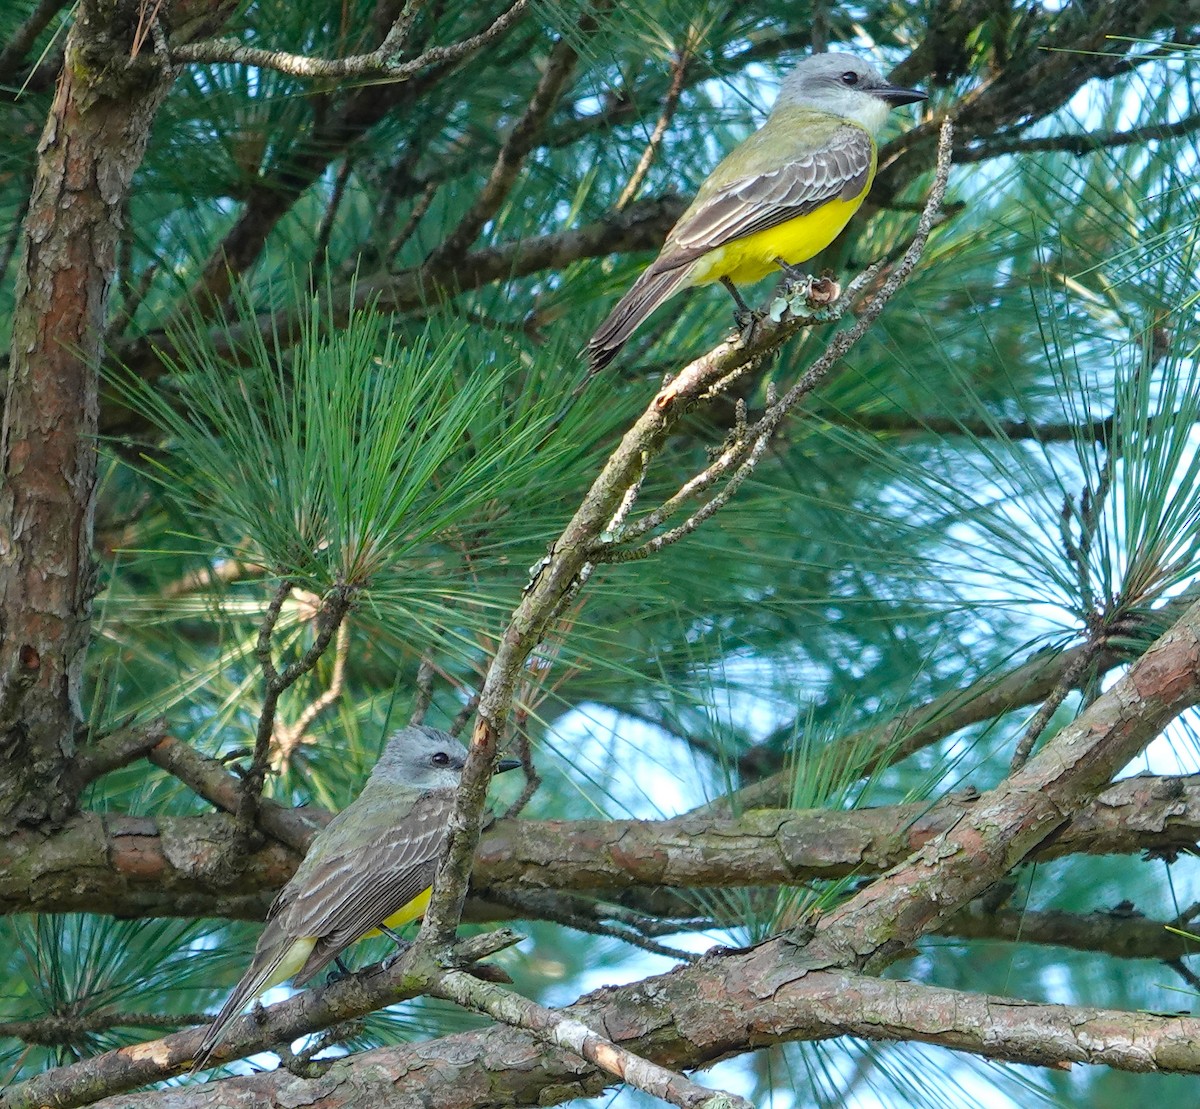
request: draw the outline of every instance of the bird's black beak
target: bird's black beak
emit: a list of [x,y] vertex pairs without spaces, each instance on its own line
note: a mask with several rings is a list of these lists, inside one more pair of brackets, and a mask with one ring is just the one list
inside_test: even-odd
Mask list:
[[519,768],[522,764],[521,760],[512,758],[502,758],[497,765],[496,773],[502,773]]
[[886,102],[892,107],[896,107],[921,101],[927,99],[927,94],[920,90],[892,85],[887,85],[882,87],[871,90],[874,94]]

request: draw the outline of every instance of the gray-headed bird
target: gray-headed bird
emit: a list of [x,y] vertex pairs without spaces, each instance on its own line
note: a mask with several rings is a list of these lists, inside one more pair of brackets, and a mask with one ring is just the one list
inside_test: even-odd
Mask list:
[[[305,983],[358,939],[402,926],[422,916],[429,903],[432,883],[448,831],[457,786],[467,755],[465,747],[449,734],[427,726],[409,726],[397,732],[389,740],[360,794],[313,839],[301,864],[271,906],[250,965],[212,1023],[197,1055],[193,1070],[203,1067],[230,1023],[249,1001],[291,978],[297,986]],[[501,759],[498,772],[517,768],[519,760]]]
[[892,108],[925,99],[924,92],[891,84],[871,64],[845,53],[822,53],[805,58],[785,77],[766,123],[722,160],[702,184],[695,199],[669,233],[661,251],[593,335],[585,350],[593,372],[606,366],[645,319],[667,299],[686,287],[722,282],[743,311],[747,310],[735,285],[757,281],[776,268],[789,269],[813,257],[833,241],[865,199],[876,171],[876,136]]

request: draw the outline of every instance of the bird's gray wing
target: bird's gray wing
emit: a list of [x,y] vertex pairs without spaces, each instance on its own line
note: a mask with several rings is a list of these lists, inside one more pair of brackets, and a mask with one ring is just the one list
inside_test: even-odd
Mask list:
[[347,947],[429,888],[443,846],[454,801],[454,790],[432,790],[419,796],[407,814],[379,830],[378,838],[340,845],[318,861],[286,907],[286,930],[292,937],[314,937],[318,941],[305,965],[294,979],[300,985]]
[[687,264],[711,250],[806,214],[834,199],[851,200],[865,189],[873,165],[874,149],[870,135],[858,127],[846,126],[838,129],[825,146],[790,159],[774,170],[741,178],[716,189],[710,197],[699,199],[674,228],[654,268],[664,270]]

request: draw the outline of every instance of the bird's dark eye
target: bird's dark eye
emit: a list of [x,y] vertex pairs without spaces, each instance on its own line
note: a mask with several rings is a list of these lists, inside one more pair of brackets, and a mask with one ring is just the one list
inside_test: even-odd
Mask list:
[[858,74],[852,71],[846,71],[841,75],[840,79],[842,83],[848,86],[854,86],[858,84],[859,78]]
[[448,753],[439,751],[432,755],[431,761],[434,766],[445,766],[449,764],[450,759]]

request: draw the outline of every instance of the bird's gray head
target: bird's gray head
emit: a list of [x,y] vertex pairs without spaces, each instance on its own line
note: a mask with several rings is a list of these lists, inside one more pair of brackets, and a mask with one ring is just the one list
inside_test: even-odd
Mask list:
[[[419,791],[457,787],[468,753],[464,745],[448,733],[426,725],[416,725],[403,728],[391,735],[367,782],[382,782],[388,785],[403,785]],[[495,767],[497,774],[521,767],[520,759],[502,758]]]
[[390,783],[407,785],[418,790],[456,787],[468,753],[461,742],[446,732],[424,725],[406,727],[392,734],[371,774],[372,779],[381,778]]
[[893,85],[867,62],[848,53],[818,53],[800,61],[783,80],[775,107],[801,107],[849,119],[875,134],[882,126],[889,111],[895,107],[925,99],[926,95],[918,90]]

